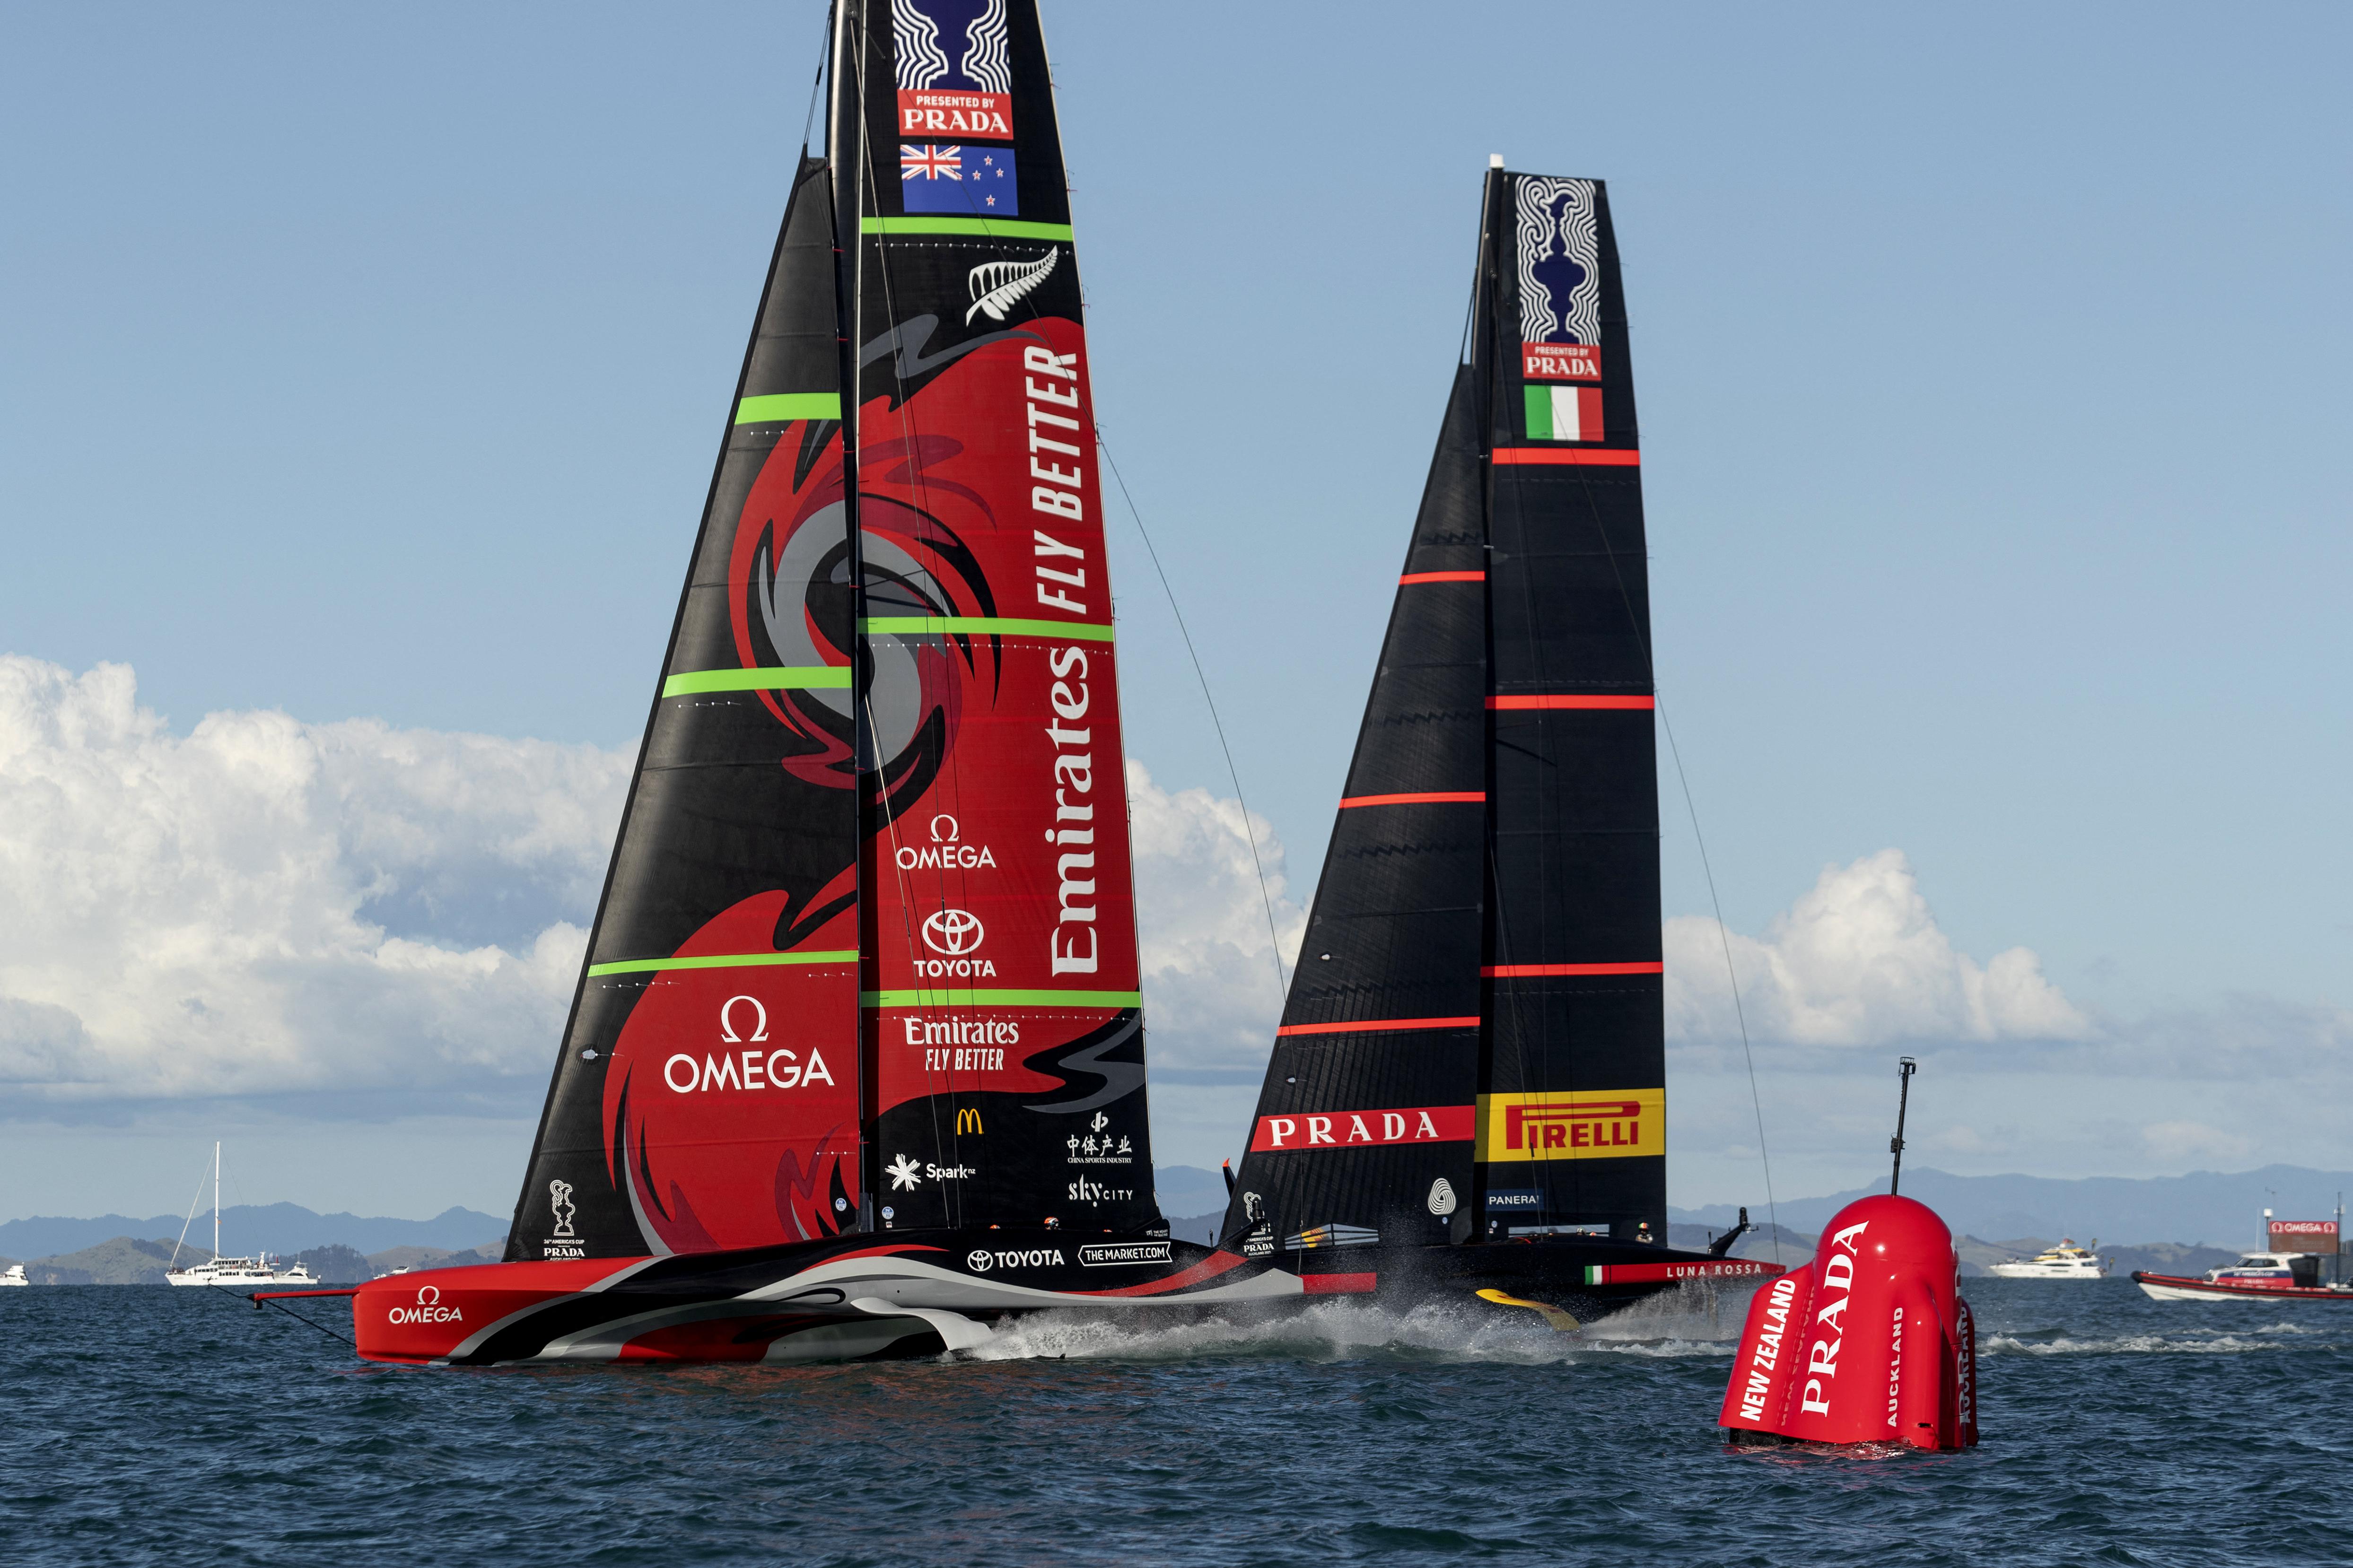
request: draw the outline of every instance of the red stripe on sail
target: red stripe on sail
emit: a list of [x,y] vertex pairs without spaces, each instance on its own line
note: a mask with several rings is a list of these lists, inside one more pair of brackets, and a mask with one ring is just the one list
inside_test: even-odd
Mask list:
[[1482,571],[1451,571],[1409,574],[1399,576],[1399,585],[1408,585],[1434,583],[1470,582],[1482,582],[1486,580],[1486,573]]
[[1654,710],[1655,699],[1651,696],[1569,693],[1566,694],[1499,695],[1487,697],[1485,706],[1490,710]]
[[1482,966],[1482,977],[1505,978],[1596,975],[1662,974],[1664,966],[1661,962],[1630,963],[1545,963]]
[[1498,447],[1493,453],[1493,461],[1500,465],[1551,465],[1640,466],[1640,452],[1635,449],[1523,447]]
[[1451,803],[1455,804],[1483,803],[1487,797],[1484,791],[1475,792],[1436,792],[1372,795],[1341,798],[1338,805],[1343,809],[1391,805]]
[[1277,1036],[1314,1035],[1353,1032],[1395,1031],[1433,1028],[1476,1027],[1481,1020],[1475,1016],[1467,1016],[1370,1020],[1352,1022],[1308,1024],[1279,1026]]

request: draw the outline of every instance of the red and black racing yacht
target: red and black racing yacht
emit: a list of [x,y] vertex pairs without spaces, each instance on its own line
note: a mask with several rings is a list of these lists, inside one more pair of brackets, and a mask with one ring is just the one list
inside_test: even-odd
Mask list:
[[1588,1315],[1691,1279],[1765,1276],[1771,1266],[1668,1247],[1653,707],[1637,435],[1620,278],[1601,183],[1488,172],[1474,310],[1321,889],[1222,1234],[1208,1247],[1174,1239],[1155,1199],[1113,618],[1086,338],[1059,132],[1035,0],[838,0],[831,29],[827,149],[798,161],[504,1262],[381,1279],[354,1295],[359,1352],[384,1361],[786,1361],[914,1353],[980,1343],[1007,1315],[1067,1307],[1137,1314],[1282,1310],[1329,1294]]

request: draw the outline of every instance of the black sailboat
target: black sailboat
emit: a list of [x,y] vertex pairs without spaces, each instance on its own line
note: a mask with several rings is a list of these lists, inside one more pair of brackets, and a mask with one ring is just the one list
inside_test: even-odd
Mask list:
[[1667,1247],[1662,973],[1653,687],[1639,442],[1622,282],[1603,182],[1506,172],[1497,159],[1487,175],[1472,320],[1410,542],[1322,878],[1224,1228],[1247,1256],[1353,1256],[1388,1295],[1470,1285],[1592,1306],[1651,1292],[1675,1279],[1778,1272],[1757,1264]]

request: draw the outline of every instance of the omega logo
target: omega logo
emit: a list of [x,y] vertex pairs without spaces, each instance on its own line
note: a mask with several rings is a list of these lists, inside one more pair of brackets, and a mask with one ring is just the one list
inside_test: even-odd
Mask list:
[[732,1022],[732,1016],[738,1004],[747,1004],[754,1011],[753,1032],[747,1037],[750,1042],[765,1042],[767,1038],[765,1007],[757,998],[740,994],[730,998],[723,1005],[720,1014],[722,1038],[729,1042],[742,1043],[746,1037],[737,1035]]
[[[960,841],[960,826],[955,816],[944,813],[932,817],[929,826],[931,838],[934,843],[955,843]],[[945,824],[945,833],[942,831],[942,824]]]

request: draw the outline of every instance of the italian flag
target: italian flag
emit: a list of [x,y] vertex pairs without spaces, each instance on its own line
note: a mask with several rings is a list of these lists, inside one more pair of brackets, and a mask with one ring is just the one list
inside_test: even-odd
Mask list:
[[1532,440],[1597,442],[1604,438],[1600,389],[1593,387],[1560,385],[1529,385],[1525,388],[1527,437]]

